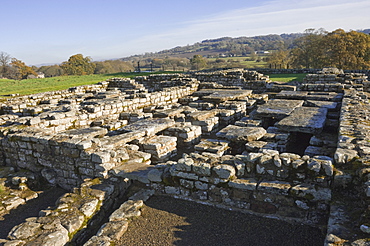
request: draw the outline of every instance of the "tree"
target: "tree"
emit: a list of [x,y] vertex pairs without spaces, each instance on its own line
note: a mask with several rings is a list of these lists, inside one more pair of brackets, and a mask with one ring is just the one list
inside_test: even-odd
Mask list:
[[16,69],[16,75],[15,79],[25,79],[28,77],[26,76],[32,75],[37,76],[37,74],[32,68],[28,66],[23,62],[22,61],[15,58],[12,58],[12,60],[10,64],[12,67]]
[[205,68],[207,65],[207,61],[203,56],[199,55],[194,55],[193,58],[192,57],[190,61],[191,65],[191,69],[199,70]]
[[294,44],[295,46],[291,52],[291,55],[293,59],[293,64],[295,68],[300,68],[304,67],[309,68],[336,67],[340,69],[370,69],[370,36],[366,34],[354,31],[346,32],[341,28],[329,33],[321,30],[316,31],[313,29],[309,29],[304,36],[295,40]]
[[93,74],[96,66],[97,65],[91,61],[93,60],[89,57],[85,57],[84,58],[82,54],[77,54],[72,56],[65,62],[63,62],[61,66],[67,75],[84,75]]
[[323,46],[324,48],[323,38],[326,31],[322,29],[317,30],[313,29],[306,29],[303,37],[297,38],[294,42],[294,47],[291,52],[293,66],[296,68],[321,68],[325,59]]
[[278,50],[274,52],[269,56],[269,63],[283,68],[287,68],[290,63],[290,52],[287,50]]
[[131,63],[120,60],[105,60],[107,61],[97,62],[93,62],[96,64],[95,71],[94,73],[97,74],[116,73],[129,72],[134,70],[134,68],[132,64]]
[[45,74],[45,77],[49,77],[60,76],[64,74],[64,70],[58,65],[52,65],[48,66],[41,66],[37,71]]
[[4,52],[0,52],[0,77],[5,77],[7,76],[7,72],[9,69],[9,64],[11,60],[11,56],[8,54]]
[[324,37],[325,48],[326,54],[328,58],[326,65],[343,69],[368,69],[370,66],[370,36],[366,34],[354,31],[348,32],[347,33],[342,29],[337,29]]

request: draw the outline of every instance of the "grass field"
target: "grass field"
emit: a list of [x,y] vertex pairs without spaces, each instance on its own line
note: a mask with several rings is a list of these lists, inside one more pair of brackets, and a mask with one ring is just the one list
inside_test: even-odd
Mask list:
[[[62,76],[39,79],[14,80],[0,79],[0,97],[5,95],[14,94],[26,95],[31,94],[49,91],[61,90],[76,86],[83,85],[93,84],[115,77],[125,77],[132,78],[138,76],[148,75],[152,73],[116,73],[114,74],[100,74],[77,76]],[[164,73],[175,73],[173,72],[156,72],[153,74]]]
[[288,82],[295,81],[302,82],[304,77],[307,75],[303,73],[299,74],[267,74],[265,75],[269,75],[270,80],[275,81],[284,82]]
[[[67,89],[71,87],[82,85],[94,84],[101,81],[104,81],[110,78],[117,77],[125,77],[132,78],[137,76],[148,75],[152,73],[123,73],[94,75],[74,76],[63,76],[40,79],[14,80],[0,79],[0,97],[3,97],[4,95],[15,94],[25,95],[43,92]],[[269,78],[273,81],[288,82],[295,80],[302,81],[306,74],[271,74]],[[155,72],[152,74],[169,73],[179,73],[177,72]]]

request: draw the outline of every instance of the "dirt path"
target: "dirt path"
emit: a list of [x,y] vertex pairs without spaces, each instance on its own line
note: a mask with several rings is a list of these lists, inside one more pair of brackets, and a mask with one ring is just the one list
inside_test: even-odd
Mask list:
[[121,239],[119,245],[142,246],[159,245],[198,246],[231,245],[236,246],[241,245],[246,246],[250,245],[277,246],[282,245],[286,246],[295,245],[306,246],[324,245],[324,235],[318,229],[307,226],[299,226],[276,220],[264,218],[226,210],[167,197],[154,196],[148,200],[142,210],[142,216],[134,219],[130,222],[128,230]]

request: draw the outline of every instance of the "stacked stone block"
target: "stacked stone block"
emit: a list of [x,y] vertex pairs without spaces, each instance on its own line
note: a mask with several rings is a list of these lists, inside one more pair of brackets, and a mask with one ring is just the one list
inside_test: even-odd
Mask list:
[[217,131],[219,126],[219,117],[216,117],[217,113],[217,111],[213,110],[211,111],[198,111],[188,114],[187,116],[191,122],[192,125],[199,126],[201,127],[202,133],[204,135],[209,135],[213,132]]
[[143,149],[143,151],[151,154],[151,159],[153,163],[157,163],[164,162],[168,160],[172,157],[176,156],[177,152],[177,139],[176,137],[166,136],[161,135],[159,136],[154,136],[141,142],[141,145]]
[[163,134],[167,136],[173,136],[177,138],[177,146],[180,147],[190,148],[199,143],[202,132],[201,126],[192,125],[190,122],[179,122],[174,126],[170,127],[163,131]]

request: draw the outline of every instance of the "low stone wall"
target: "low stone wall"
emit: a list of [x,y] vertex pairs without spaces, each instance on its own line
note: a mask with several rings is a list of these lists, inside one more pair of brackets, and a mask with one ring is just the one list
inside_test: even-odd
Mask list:
[[255,71],[251,71],[240,69],[231,69],[227,70],[223,70],[214,72],[197,72],[191,75],[201,82],[213,83],[217,83],[223,86],[228,87],[239,87],[243,89],[247,89],[254,90],[259,92],[263,92],[266,88],[266,86],[270,81],[268,77]]
[[196,87],[199,83],[199,81],[195,78],[188,77],[190,76],[186,74],[152,74],[154,75],[145,76],[141,76],[135,77],[135,81],[138,83],[142,84],[148,91],[152,92],[156,91],[160,91],[164,88],[183,86],[196,85]]
[[268,215],[278,218],[290,219],[317,226],[325,226],[326,217],[328,214],[329,204],[331,200],[331,190],[328,188],[333,179],[333,165],[331,159],[327,157],[310,158],[307,156],[301,157],[295,154],[284,153],[280,154],[276,151],[266,150],[261,153],[250,153],[246,155],[226,156],[219,157],[211,153],[195,154],[186,155],[176,162],[168,162],[151,171],[148,176],[148,181],[153,189],[160,193],[201,201],[206,201],[230,207]]
[[141,156],[143,163],[150,161],[150,154],[139,152],[141,151],[128,150],[125,145],[116,146],[113,151],[112,146],[104,144],[103,140],[109,141],[109,139],[100,139],[95,137],[99,136],[103,136],[107,133],[106,129],[100,127],[77,130],[73,130],[54,135],[45,130],[35,128],[21,129],[21,132],[10,133],[4,136],[0,142],[0,148],[5,159],[6,164],[13,167],[26,169],[42,175],[45,178],[52,184],[56,184],[66,189],[70,189],[79,186],[85,178],[97,178],[95,177],[107,178],[110,170],[129,160],[131,155]]
[[304,78],[303,83],[300,87],[300,90],[309,91],[322,91],[337,92],[341,92],[345,89],[355,88],[358,90],[363,90],[364,83],[367,83],[367,75],[360,73],[348,73],[332,74],[321,73],[317,74],[309,74]]

